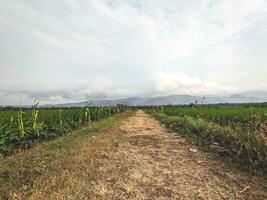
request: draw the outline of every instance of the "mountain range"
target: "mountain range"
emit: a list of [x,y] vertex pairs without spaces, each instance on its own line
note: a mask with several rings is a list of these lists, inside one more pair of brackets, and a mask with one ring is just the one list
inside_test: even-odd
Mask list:
[[[91,100],[89,104],[96,105],[113,105],[122,104],[132,106],[139,106],[162,105],[185,105],[194,103],[203,104],[208,104],[231,103],[260,103],[267,102],[267,91],[249,91],[251,92],[246,92],[235,94],[228,96],[204,95],[200,96],[186,95],[174,95],[154,97],[133,97],[113,99],[105,99]],[[82,107],[87,105],[87,101],[82,101],[84,102],[71,103],[52,105],[43,105],[42,107],[62,106],[63,107]]]

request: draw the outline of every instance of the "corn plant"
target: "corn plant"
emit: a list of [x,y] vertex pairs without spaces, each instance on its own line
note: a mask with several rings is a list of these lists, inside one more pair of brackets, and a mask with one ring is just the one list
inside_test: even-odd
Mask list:
[[[69,132],[74,129],[88,124],[93,121],[96,121],[108,117],[117,113],[119,106],[115,106],[99,107],[90,106],[83,108],[50,108],[42,109],[38,108],[38,103],[36,100],[31,108],[24,108],[21,106],[18,108],[11,108],[4,110],[0,110],[0,154],[5,154],[11,152],[15,148],[22,145],[26,145],[35,141],[36,140],[40,141],[43,140],[52,139],[65,133]],[[123,111],[127,108],[120,106],[120,111]],[[21,97],[20,99],[20,106],[21,104]]]
[[17,117],[18,121],[18,126],[20,134],[20,137],[23,138],[24,138],[25,134],[24,126],[23,117],[24,112],[22,110],[22,106],[21,108],[22,99],[20,95],[20,107],[18,113],[18,119]]
[[39,133],[38,118],[38,112],[39,112],[37,108],[39,103],[35,100],[32,110],[32,127],[34,131],[37,135],[39,138]]

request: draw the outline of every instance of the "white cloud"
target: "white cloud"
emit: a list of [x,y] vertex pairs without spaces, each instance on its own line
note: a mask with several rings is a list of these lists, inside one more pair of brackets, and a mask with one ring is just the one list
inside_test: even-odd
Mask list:
[[159,72],[151,75],[151,79],[153,87],[154,90],[156,94],[162,94],[166,95],[175,94],[190,94],[194,95],[207,94],[218,94],[223,93],[221,92],[227,93],[235,91],[236,88],[221,84],[215,81],[210,80],[206,81],[201,80],[201,79],[196,76],[194,76],[184,73],[163,73]]
[[120,88],[114,86],[114,84],[110,78],[106,77],[98,77],[89,81],[88,86],[86,93],[87,94],[89,98],[106,98],[123,97],[129,95],[124,89]]
[[55,37],[48,34],[44,32],[37,30],[33,30],[31,31],[34,36],[42,40],[47,43],[53,47],[67,48],[65,47],[67,47],[65,43],[59,39],[55,38]]
[[[135,96],[156,93],[196,93],[200,92],[221,93],[247,87],[248,83],[250,88],[264,88],[267,84],[264,76],[267,72],[265,54],[267,48],[263,45],[267,26],[267,0],[234,0],[215,1],[203,0],[199,1],[191,0],[155,0],[137,1],[127,0],[123,1],[117,0],[109,1],[105,0],[77,1],[68,0],[26,1],[15,0],[11,1],[0,0],[0,61],[0,85],[6,85],[4,91],[0,88],[1,102],[5,93],[5,97],[23,93],[29,97],[29,101],[35,97],[40,97],[45,101],[70,101],[83,100],[86,92],[95,97]],[[15,101],[8,98],[7,102]],[[17,83],[12,85],[13,80]]]
[[88,87],[86,83],[74,84],[64,83],[66,84],[54,83],[47,83],[44,85],[41,83],[35,82],[35,83],[28,81],[23,82],[25,83],[19,82],[14,82],[7,84],[0,84],[0,90],[1,102],[0,104],[4,104],[8,105],[13,104],[19,104],[19,97],[22,96],[23,104],[29,104],[33,103],[36,98],[41,104],[52,103],[50,102],[57,103],[70,102],[84,100],[85,96],[85,92],[81,92],[84,88]]
[[213,52],[211,52],[208,54],[203,56],[202,62],[208,66],[219,67],[229,68],[230,67],[234,68],[236,66],[241,66],[247,63],[249,59],[249,57],[247,57],[243,54],[242,45],[232,44],[221,44],[216,47]]

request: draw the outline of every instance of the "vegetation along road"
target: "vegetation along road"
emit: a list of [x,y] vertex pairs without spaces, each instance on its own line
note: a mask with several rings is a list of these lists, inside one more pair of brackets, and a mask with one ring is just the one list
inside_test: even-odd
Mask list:
[[115,115],[74,132],[76,134],[66,135],[58,138],[53,141],[47,142],[21,153],[17,153],[0,161],[1,198],[10,199],[206,199],[267,199],[267,187],[266,180],[228,167],[222,162],[190,143],[184,138],[168,130],[152,117],[141,110],[138,110]]

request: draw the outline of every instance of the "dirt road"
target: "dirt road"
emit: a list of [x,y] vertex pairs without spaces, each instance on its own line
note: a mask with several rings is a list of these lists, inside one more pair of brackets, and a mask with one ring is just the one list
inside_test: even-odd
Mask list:
[[251,177],[238,171],[232,171],[226,168],[222,162],[216,161],[208,154],[199,149],[195,152],[189,151],[189,148],[198,149],[191,145],[183,138],[169,132],[153,118],[139,110],[119,127],[115,127],[87,141],[79,153],[68,158],[61,173],[45,175],[35,182],[30,199],[252,199],[267,199],[267,189],[266,182],[255,177]]

